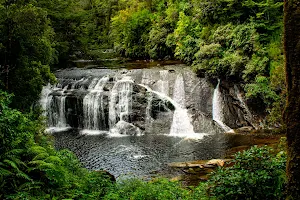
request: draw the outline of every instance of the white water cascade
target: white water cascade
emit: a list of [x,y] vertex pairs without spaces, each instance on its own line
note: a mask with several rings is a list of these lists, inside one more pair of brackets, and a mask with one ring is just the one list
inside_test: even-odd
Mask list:
[[49,101],[49,97],[51,97],[50,94],[52,91],[52,85],[51,87],[50,82],[48,85],[43,87],[43,89],[41,93],[40,103],[41,107],[42,108],[44,112],[43,113],[44,116],[46,116],[47,112],[46,113],[48,103]]
[[217,123],[218,123],[221,128],[226,132],[234,132],[234,130],[229,127],[223,122],[224,120],[223,107],[223,103],[222,94],[219,87],[220,83],[220,80],[218,80],[218,83],[214,91],[213,98],[213,112],[212,110],[213,120]]
[[[51,126],[56,126],[57,124],[57,122],[53,122],[53,112],[49,112],[50,109],[51,111],[51,105],[53,102],[53,97],[54,96],[50,95],[53,89],[53,87],[49,84],[46,86],[44,86],[42,91],[41,94],[40,104],[42,109],[43,109],[43,116],[47,117],[48,124]],[[57,117],[56,118],[57,120]]]
[[160,76],[160,80],[158,80],[158,91],[161,93],[166,94],[164,95],[169,96],[169,87],[168,74],[168,70],[161,70],[160,72],[159,70]]
[[[193,127],[191,123],[189,118],[187,109],[182,108],[182,106],[173,99],[166,95],[162,93],[153,90],[148,86],[142,84],[138,84],[141,86],[145,88],[149,92],[155,94],[161,98],[162,100],[170,102],[175,108],[174,114],[173,117],[173,121],[171,127],[170,133],[167,135],[175,137],[181,137],[197,139],[201,139],[207,134],[201,133],[202,134],[193,132]],[[180,89],[179,83],[181,83],[181,78],[179,78],[178,85],[177,85]],[[179,94],[182,94],[182,91],[179,91]],[[179,99],[182,97],[178,98]]]
[[[68,130],[71,127],[67,124],[66,115],[66,98],[65,94],[64,94],[67,89],[66,85],[63,89],[56,87],[52,87],[49,85],[43,88],[42,92],[45,96],[40,100],[42,107],[45,111],[44,114],[48,119],[49,128],[47,130],[48,132]],[[52,96],[48,90],[52,90],[56,91],[61,94],[59,95],[61,96]],[[58,108],[53,110],[53,106],[54,107]]]
[[104,90],[103,89],[107,82],[109,78],[106,76],[100,79],[94,78],[90,84],[88,88],[88,93],[83,99],[83,105],[84,125],[84,129],[93,130],[102,130],[106,128],[104,110],[103,94]]
[[170,136],[190,136],[195,135],[192,124],[191,124],[187,109],[185,107],[185,96],[184,83],[183,76],[180,74],[178,74],[174,86],[173,96],[173,100],[177,103],[173,105],[176,107],[174,108],[176,108],[174,112],[173,119],[170,131]]
[[[127,135],[142,135],[161,134],[175,137],[190,138],[200,138],[207,134],[211,134],[219,133],[222,128],[225,132],[233,130],[225,124],[225,114],[237,118],[231,120],[232,122],[237,121],[237,126],[249,121],[243,117],[244,109],[240,107],[234,107],[226,113],[223,113],[226,102],[221,93],[220,83],[215,87],[214,93],[207,81],[199,78],[194,74],[181,68],[177,70],[167,68],[128,70],[92,69],[70,69],[57,72],[58,82],[56,85],[49,85],[44,87],[41,96],[40,104],[45,111],[45,115],[48,119],[48,127],[55,131],[66,130],[63,128],[72,128],[73,133],[78,132],[85,135],[101,134],[115,137]],[[242,101],[242,97],[237,90],[239,100]],[[211,109],[211,101],[213,101],[213,109]],[[211,115],[212,113],[214,122],[212,120]]]
[[135,135],[139,135],[140,134],[140,130],[136,127],[129,123],[132,110],[132,101],[133,83],[134,83],[131,77],[124,76],[121,80],[116,81],[116,82],[113,87],[110,95],[109,108],[109,126],[111,130],[109,131],[114,135],[125,134],[125,135],[131,132]]
[[61,96],[59,102],[59,118],[58,125],[56,125],[60,128],[68,127],[67,126],[65,114],[65,104],[66,96]]

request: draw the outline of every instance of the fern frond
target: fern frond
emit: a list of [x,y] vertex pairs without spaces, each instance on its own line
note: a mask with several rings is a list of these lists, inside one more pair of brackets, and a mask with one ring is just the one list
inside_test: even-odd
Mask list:
[[6,152],[4,155],[8,157],[11,156],[13,156],[21,154],[23,151],[24,153],[24,149],[13,149],[11,150]]
[[41,182],[37,182],[31,181],[33,182],[27,182],[19,186],[18,189],[21,190],[29,191],[33,189],[40,189],[42,185],[42,184]]
[[62,160],[57,156],[50,156],[44,160],[49,163],[60,164],[62,163]]
[[31,147],[30,147],[28,151],[28,153],[35,154],[47,153],[47,152],[45,148],[41,146],[36,145]]
[[0,176],[3,177],[8,176],[14,174],[12,172],[8,170],[1,167],[0,168]]
[[7,164],[14,169],[19,170],[19,169],[16,163],[10,160],[6,159],[2,162]]
[[46,158],[49,157],[49,154],[45,152],[44,152],[42,153],[41,153],[35,156],[32,160],[41,160]]
[[20,178],[22,178],[26,180],[31,181],[32,179],[25,173],[19,170],[17,174],[16,172],[16,176]]

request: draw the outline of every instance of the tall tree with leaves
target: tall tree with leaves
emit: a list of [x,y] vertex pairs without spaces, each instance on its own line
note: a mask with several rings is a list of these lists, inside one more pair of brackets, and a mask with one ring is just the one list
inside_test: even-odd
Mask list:
[[300,198],[300,99],[299,101],[300,93],[300,2],[297,0],[285,0],[285,7],[284,12],[285,16],[284,20],[285,26],[285,33],[284,37],[285,43],[284,42],[285,47],[286,67],[287,97],[287,101],[285,113],[284,118],[285,116],[287,138],[288,144],[288,155],[287,168],[288,186],[287,191],[288,195],[288,199],[296,200]]
[[13,101],[13,106],[23,110],[27,110],[33,102],[37,100],[43,85],[51,80],[55,80],[53,74],[51,74],[49,66],[53,61],[55,54],[52,41],[53,35],[54,34],[45,10],[34,5],[34,1],[0,1],[0,79],[4,85],[6,90],[15,94],[15,97]]

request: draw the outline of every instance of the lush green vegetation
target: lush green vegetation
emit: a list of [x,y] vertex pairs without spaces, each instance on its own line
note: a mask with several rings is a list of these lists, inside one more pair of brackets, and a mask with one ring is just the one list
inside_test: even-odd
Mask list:
[[51,69],[66,67],[66,62],[71,59],[82,58],[96,59],[102,56],[102,49],[114,48],[121,56],[137,59],[179,59],[187,63],[201,76],[226,80],[237,83],[245,87],[247,100],[262,103],[269,114],[266,123],[270,125],[281,123],[281,112],[284,104],[285,94],[282,42],[282,0],[166,0],[162,1],[154,0],[54,0],[50,1],[44,0],[0,0],[0,199],[175,199],[284,199],[285,176],[284,175],[286,156],[284,149],[275,154],[272,149],[255,147],[235,156],[235,166],[217,169],[209,181],[194,188],[184,188],[178,183],[162,179],[153,180],[149,182],[133,179],[113,183],[104,172],[91,172],[83,168],[74,154],[66,150],[56,152],[49,136],[44,136],[44,126],[38,110],[33,105],[38,99],[43,85],[56,81]]
[[209,194],[217,197],[217,199],[247,199],[251,196],[251,199],[285,199],[284,193],[286,180],[285,176],[286,160],[286,151],[280,151],[276,156],[272,155],[272,149],[264,147],[258,148],[254,147],[247,151],[237,153],[234,160],[235,164],[231,167],[227,168],[219,168],[212,176],[207,185],[209,186],[208,190]]
[[99,171],[90,172],[82,167],[74,154],[66,150],[58,151],[54,149],[50,138],[44,135],[42,121],[37,120],[33,113],[24,114],[14,109],[8,107],[11,97],[4,92],[0,92],[0,185],[0,199],[61,199],[65,198],[86,199],[96,199],[106,194],[112,183],[107,175]]
[[15,1],[1,0],[0,5],[0,88],[10,93],[14,93],[15,97],[12,103],[13,107],[23,111],[29,111],[30,106],[38,99],[43,85],[55,81],[55,77],[51,72],[51,68],[58,67],[66,67],[66,60],[85,57],[93,57],[94,51],[103,48],[108,48],[110,44],[108,37],[110,22],[110,16],[114,13],[115,5],[113,1],[85,0],[71,0],[37,1],[31,0],[25,1],[19,0]]
[[50,68],[67,66],[66,62],[71,59],[82,58],[94,59],[104,57],[103,49],[113,48],[122,56],[137,59],[179,59],[190,65],[199,75],[238,83],[243,86],[249,103],[254,102],[259,102],[269,116],[264,123],[271,126],[281,124],[281,113],[284,106],[285,92],[282,42],[283,16],[283,0],[265,0],[261,1],[251,0],[166,0],[162,1],[150,0],[145,1],[137,0],[124,1],[120,0],[96,0],[12,1],[1,0],[0,5],[0,58],[0,74],[2,82],[2,88],[15,95],[12,106],[19,109],[28,111],[31,104],[38,98],[41,88],[46,83],[55,81]]
[[272,125],[281,122],[281,113],[284,103],[284,93],[285,89],[284,82],[282,41],[283,17],[283,2],[279,0],[265,0],[261,1],[249,0],[183,0],[147,1],[131,0],[120,8],[119,12],[112,18],[112,36],[114,40],[115,48],[121,55],[132,58],[154,59],[177,58],[191,65],[196,72],[200,75],[213,78],[218,78],[232,82],[237,82],[244,86],[248,100],[261,103],[270,115],[265,124]]

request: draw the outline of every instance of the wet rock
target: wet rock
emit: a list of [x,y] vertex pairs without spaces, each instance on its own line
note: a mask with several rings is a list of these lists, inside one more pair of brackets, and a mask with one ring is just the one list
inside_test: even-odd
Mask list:
[[251,126],[246,126],[236,129],[236,132],[239,133],[250,133],[254,128]]
[[233,160],[229,159],[213,159],[211,160],[203,160],[187,162],[171,163],[168,164],[168,166],[175,168],[202,168],[200,169],[209,168],[214,168],[218,166],[222,167],[227,163],[231,162]]
[[132,124],[121,120],[122,121],[120,121],[111,129],[111,133],[113,134],[130,135],[136,135],[136,136],[141,134],[141,130],[137,127]]
[[214,159],[210,160],[205,164],[209,165],[213,165],[217,166],[222,167],[227,163],[231,162],[231,159]]

